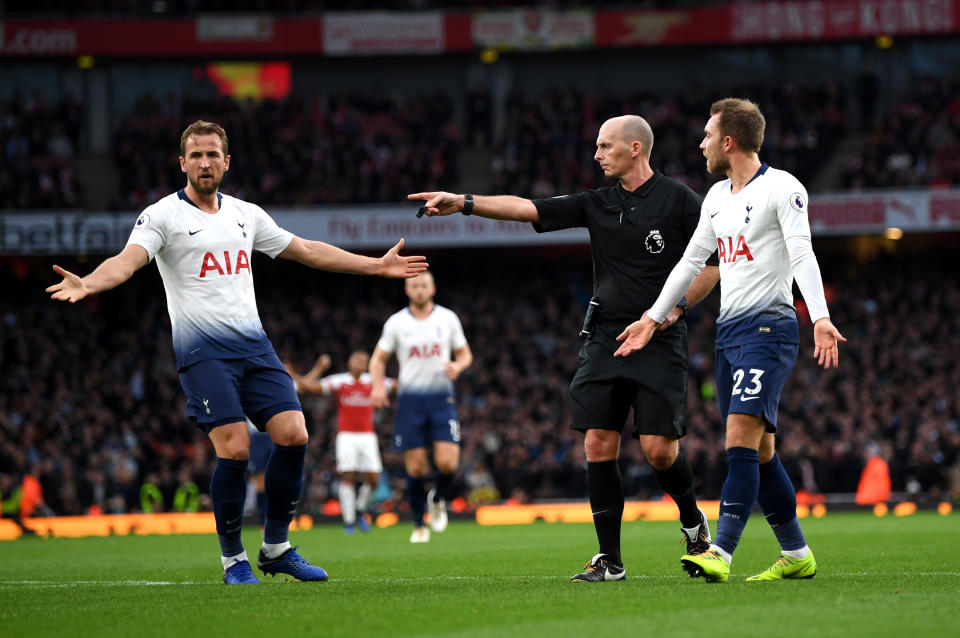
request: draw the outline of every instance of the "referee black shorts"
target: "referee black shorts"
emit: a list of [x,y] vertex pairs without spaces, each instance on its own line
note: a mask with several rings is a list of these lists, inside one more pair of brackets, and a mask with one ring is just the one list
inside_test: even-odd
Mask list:
[[641,435],[660,435],[679,438],[686,434],[685,418],[688,366],[686,323],[683,319],[663,332],[656,332],[648,345],[627,357],[613,357],[620,343],[615,340],[625,327],[623,323],[598,321],[579,352],[577,371],[570,385],[572,428],[581,431],[589,429],[622,430],[632,407],[634,412],[634,437]]

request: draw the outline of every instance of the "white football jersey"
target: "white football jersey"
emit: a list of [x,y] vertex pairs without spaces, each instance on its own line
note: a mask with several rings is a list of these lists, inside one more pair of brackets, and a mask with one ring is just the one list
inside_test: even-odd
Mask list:
[[460,320],[454,312],[437,304],[426,319],[420,320],[415,318],[407,307],[391,316],[386,322],[377,347],[388,353],[396,353],[399,365],[398,381],[400,393],[414,392],[419,393],[452,392],[452,382],[444,372],[445,364],[450,361],[453,352],[467,344]]
[[786,243],[787,239],[800,236],[810,238],[807,191],[791,173],[770,167],[764,163],[756,176],[737,194],[732,194],[730,178],[720,181],[711,188],[702,204],[700,222],[690,242],[710,251],[717,250],[721,279],[721,308],[717,324],[717,347],[727,347],[774,337],[781,341],[799,343],[799,338],[792,286],[794,275]]
[[199,361],[214,358],[241,358],[274,352],[259,318],[255,299],[251,257],[254,249],[274,258],[288,246],[293,237],[291,233],[280,228],[264,210],[253,204],[225,195],[218,194],[220,207],[217,213],[209,214],[199,208],[180,190],[147,207],[138,218],[127,243],[143,246],[151,260],[155,258],[164,284],[178,367],[182,369]]

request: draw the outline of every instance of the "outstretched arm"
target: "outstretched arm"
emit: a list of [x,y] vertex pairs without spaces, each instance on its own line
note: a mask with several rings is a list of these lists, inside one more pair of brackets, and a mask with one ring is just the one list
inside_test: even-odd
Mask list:
[[297,372],[290,362],[285,361],[284,366],[297,386],[297,392],[301,391],[313,394],[325,394],[325,388],[319,378],[331,365],[331,360],[329,355],[324,354],[317,359],[313,367],[307,374],[301,375]]
[[135,272],[149,261],[147,252],[141,245],[129,244],[118,254],[105,260],[90,274],[82,278],[56,265],[52,269],[64,278],[61,282],[46,288],[46,292],[51,294],[51,299],[73,303],[90,295],[114,288],[128,280]]
[[411,278],[426,270],[428,266],[425,256],[400,256],[399,252],[404,244],[403,238],[382,257],[378,258],[368,257],[349,252],[327,243],[309,240],[294,236],[289,245],[278,256],[299,262],[310,267],[330,271],[398,278]]
[[[484,196],[476,195],[472,197],[474,203],[472,214],[486,218],[510,221],[531,222],[540,222],[538,210],[531,200],[519,197],[507,195],[495,196]],[[425,201],[426,212],[427,216],[444,216],[463,211],[465,204],[465,195],[445,192],[423,192],[408,195],[408,199]]]

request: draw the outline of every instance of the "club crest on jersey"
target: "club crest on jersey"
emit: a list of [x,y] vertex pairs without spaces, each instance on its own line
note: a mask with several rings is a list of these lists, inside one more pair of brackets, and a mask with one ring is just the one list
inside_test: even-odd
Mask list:
[[796,192],[790,195],[790,204],[792,208],[796,211],[800,213],[806,213],[806,204],[804,196],[800,192]]
[[241,223],[238,219],[236,224],[240,227],[242,234],[243,238],[247,238],[247,234],[245,230],[244,231],[245,224]]
[[222,264],[212,252],[205,253],[203,260],[199,277],[204,278],[210,273],[215,272],[221,275],[238,275],[242,269],[246,269],[248,274],[252,273],[248,254],[242,248],[237,254],[235,260],[231,259],[230,251],[223,251],[223,255]]
[[645,246],[650,253],[655,254],[661,253],[665,246],[665,241],[659,229],[651,229],[645,240]]
[[733,237],[722,238],[718,238],[718,258],[721,263],[734,263],[740,257],[745,257],[749,262],[754,259],[743,236],[736,237],[735,241]]
[[135,228],[139,228],[145,226],[149,223],[150,219],[149,215],[146,213],[142,213],[138,218],[135,223]]
[[745,208],[746,208],[746,216],[744,222],[745,223],[749,223],[750,221],[750,214],[753,208],[749,203],[748,203]]

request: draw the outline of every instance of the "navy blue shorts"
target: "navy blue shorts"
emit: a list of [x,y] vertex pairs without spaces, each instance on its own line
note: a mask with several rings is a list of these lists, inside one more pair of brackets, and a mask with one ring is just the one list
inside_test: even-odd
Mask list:
[[250,453],[248,469],[251,474],[265,473],[268,461],[274,449],[274,445],[268,434],[264,432],[251,432],[250,437]]
[[460,443],[460,426],[457,416],[454,397],[447,392],[423,394],[412,392],[403,392],[397,398],[397,403],[394,428],[393,445],[395,449],[406,450],[428,447],[429,444],[441,441]]
[[717,394],[723,423],[726,424],[728,413],[740,413],[763,417],[767,423],[766,432],[776,432],[779,399],[786,380],[796,361],[799,348],[798,344],[772,341],[768,343],[753,343],[716,350],[716,372]]
[[187,399],[187,413],[190,420],[207,432],[220,425],[244,420],[245,414],[260,431],[264,431],[268,420],[280,412],[291,410],[302,411],[292,380],[275,353],[242,359],[209,359],[198,362],[181,371],[179,377]]

